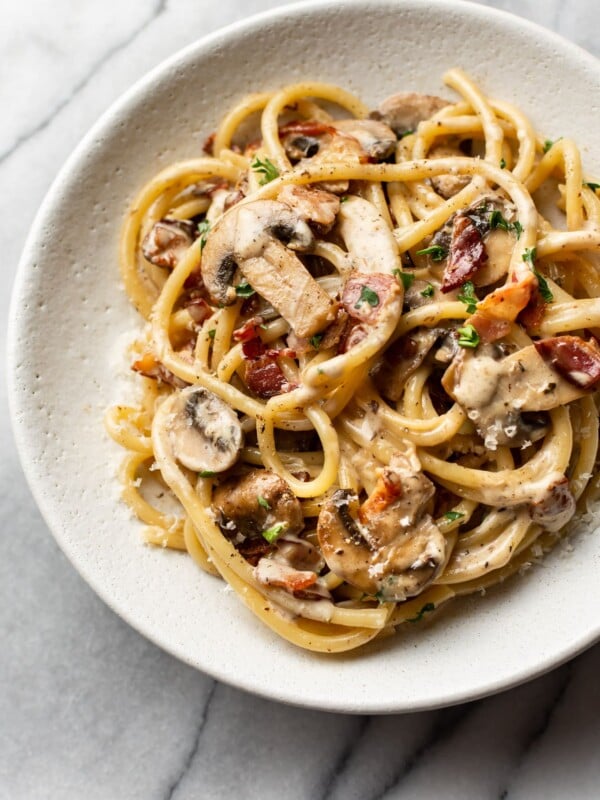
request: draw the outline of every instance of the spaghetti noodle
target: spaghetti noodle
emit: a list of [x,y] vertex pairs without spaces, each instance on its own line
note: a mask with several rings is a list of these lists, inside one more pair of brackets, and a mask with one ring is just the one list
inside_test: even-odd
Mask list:
[[[121,469],[124,499],[144,523],[147,542],[187,551],[201,568],[226,580],[259,618],[289,642],[315,651],[347,651],[430,613],[451,598],[490,586],[519,569],[537,552],[546,551],[597,491],[598,414],[595,388],[600,380],[600,211],[599,186],[584,178],[577,145],[568,139],[545,143],[520,111],[504,101],[488,99],[462,70],[452,69],[443,80],[461,96],[458,102],[417,94],[393,95],[373,113],[358,99],[333,85],[309,82],[250,96],[229,112],[205,146],[207,156],[172,164],[150,180],[134,201],[124,226],[120,257],[126,292],[148,324],[132,346],[133,369],[141,375],[141,402],[108,410],[107,431],[129,452]],[[147,489],[158,478],[177,502],[176,511],[159,506]]]

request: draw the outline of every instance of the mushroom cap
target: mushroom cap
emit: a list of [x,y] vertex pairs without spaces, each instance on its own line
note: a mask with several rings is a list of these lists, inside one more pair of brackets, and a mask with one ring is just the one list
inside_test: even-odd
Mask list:
[[185,467],[198,472],[223,472],[235,463],[243,443],[243,434],[240,422],[234,410],[216,395],[202,387],[190,387],[173,396],[166,432],[172,450],[175,456]]
[[[382,600],[396,602],[418,594],[438,575],[445,561],[446,549],[445,539],[429,515],[423,515],[412,524],[406,525],[394,504],[386,511],[377,516],[367,528],[356,521],[349,512],[353,496],[345,490],[338,490],[323,507],[319,516],[317,532],[323,555],[330,569],[348,582],[366,593],[379,596]],[[382,539],[388,540],[384,545],[377,537],[377,528],[381,526]],[[389,535],[393,527],[393,535]]]

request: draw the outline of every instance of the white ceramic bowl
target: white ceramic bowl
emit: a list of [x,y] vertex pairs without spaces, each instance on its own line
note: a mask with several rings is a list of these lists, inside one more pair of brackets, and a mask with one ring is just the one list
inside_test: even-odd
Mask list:
[[340,711],[385,712],[425,709],[471,699],[511,686],[553,667],[592,643],[600,635],[600,536],[579,536],[567,558],[560,547],[538,567],[482,597],[456,602],[429,625],[408,627],[392,639],[352,655],[329,657],[299,651],[264,628],[222,583],[200,572],[187,556],[142,546],[138,524],[119,501],[115,471],[123,452],[106,437],[101,416],[108,405],[125,398],[119,354],[136,321],[121,288],[117,265],[117,242],[123,217],[134,192],[160,167],[178,158],[194,156],[222,113],[242,94],[309,78],[335,81],[373,104],[397,89],[445,93],[439,76],[454,64],[470,72],[488,93],[517,103],[550,139],[569,134],[580,143],[588,171],[600,176],[600,148],[597,141],[597,101],[600,91],[600,65],[592,56],[539,27],[485,7],[447,0],[398,0],[394,2],[325,2],[284,8],[231,27],[183,50],[137,84],[103,116],[60,172],[39,213],[24,251],[13,298],[10,343],[11,403],[18,446],[33,493],[60,546],[96,592],[135,628],[176,656],[226,682],[283,701]]

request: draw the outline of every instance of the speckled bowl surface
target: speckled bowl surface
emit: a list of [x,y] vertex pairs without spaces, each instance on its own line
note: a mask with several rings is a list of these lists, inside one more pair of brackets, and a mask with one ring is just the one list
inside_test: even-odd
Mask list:
[[587,172],[600,177],[597,127],[600,98],[600,64],[592,56],[539,27],[485,7],[446,0],[398,0],[394,2],[324,2],[283,8],[228,28],[181,51],[137,84],[103,116],[62,169],[40,210],[23,253],[12,304],[9,358],[11,408],[19,450],[33,493],[58,543],[91,586],[130,624],[172,654],[226,682],[275,699],[325,709],[355,712],[401,712],[442,706],[492,693],[542,673],[591,644],[600,635],[600,536],[593,532],[575,536],[571,548],[558,547],[542,564],[485,595],[458,601],[425,626],[412,625],[395,637],[355,654],[331,657],[300,651],[266,630],[221,582],[200,572],[186,555],[143,546],[139,525],[120,501],[116,470],[123,452],[105,435],[102,418],[106,407],[132,393],[121,351],[139,323],[121,288],[117,263],[117,243],[126,208],[139,187],[161,167],[181,157],[195,156],[222,113],[242,94],[304,79],[336,81],[373,104],[397,89],[449,94],[440,79],[447,68],[461,65],[491,95],[517,103],[549,139],[568,134],[580,143]]

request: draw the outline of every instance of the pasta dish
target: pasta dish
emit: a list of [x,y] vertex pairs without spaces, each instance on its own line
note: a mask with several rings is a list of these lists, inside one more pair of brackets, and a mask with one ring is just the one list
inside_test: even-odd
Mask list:
[[544,140],[521,111],[503,100],[488,98],[461,69],[443,75],[452,99],[409,92],[391,95],[375,111],[342,88],[312,81],[246,97],[229,112],[203,146],[206,155],[172,164],[155,175],[135,198],[124,225],[120,253],[123,281],[130,300],[147,322],[127,353],[141,389],[136,403],[109,408],[105,420],[111,436],[128,451],[121,469],[124,499],[142,522],[147,543],[187,551],[201,568],[225,580],[258,618],[291,643],[320,652],[345,652],[425,618],[452,598],[496,584],[554,546],[566,525],[597,496],[598,400],[595,390],[600,378],[600,185],[584,174],[578,146],[570,139]]

